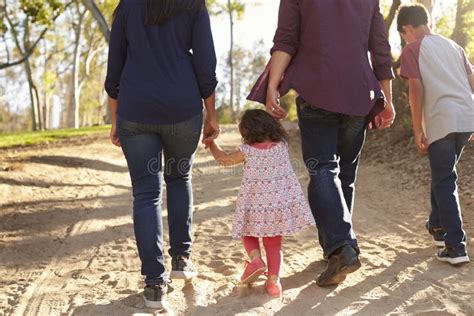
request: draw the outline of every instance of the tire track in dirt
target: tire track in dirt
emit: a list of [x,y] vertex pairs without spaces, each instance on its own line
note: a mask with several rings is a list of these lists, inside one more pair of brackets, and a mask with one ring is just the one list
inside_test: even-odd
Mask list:
[[[61,245],[56,252],[50,263],[46,266],[40,276],[31,283],[28,289],[21,299],[15,312],[16,315],[53,315],[57,313],[61,310],[67,309],[70,302],[70,297],[61,294],[61,290],[64,288],[64,284],[58,281],[58,277],[62,277],[66,273],[70,272],[63,264],[64,257],[68,254],[70,246],[68,239],[74,236],[80,236],[101,227],[93,221],[89,220],[84,220],[69,227],[68,232]],[[95,258],[92,256],[86,266],[90,266],[90,262]]]

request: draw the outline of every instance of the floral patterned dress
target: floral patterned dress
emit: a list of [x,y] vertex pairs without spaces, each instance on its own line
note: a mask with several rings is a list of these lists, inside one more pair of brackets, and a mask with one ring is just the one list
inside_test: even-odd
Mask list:
[[245,236],[262,237],[271,237],[291,234],[304,229],[315,224],[310,208],[303,193],[300,185],[291,165],[288,152],[288,146],[286,142],[280,142],[267,149],[261,149],[245,144],[240,147],[245,157],[244,173],[238,197],[233,223],[233,238],[241,238]]

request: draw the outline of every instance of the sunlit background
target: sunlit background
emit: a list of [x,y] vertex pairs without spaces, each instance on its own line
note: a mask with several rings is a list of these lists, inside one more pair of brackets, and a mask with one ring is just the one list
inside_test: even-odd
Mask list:
[[[34,96],[30,96],[30,91],[38,94],[36,98],[39,107],[50,113],[46,121],[40,129],[97,125],[107,122],[106,96],[102,88],[106,65],[107,45],[94,18],[80,5],[89,1],[79,1],[65,9],[57,20],[49,24],[42,24],[36,21],[30,21],[30,45],[47,25],[49,29],[28,60],[31,72],[31,83],[27,79],[25,64],[21,64],[0,70],[0,131],[28,130],[34,128],[30,115]],[[279,1],[275,0],[233,0],[237,6],[233,13],[234,23],[234,44],[233,59],[235,83],[231,102],[229,64],[230,26],[226,0],[209,0],[216,51],[219,63],[218,70],[219,83],[218,92],[218,105],[221,109],[220,113],[221,121],[226,122],[235,120],[242,109],[251,105],[245,101],[246,95],[268,58],[277,22]],[[16,0],[3,0],[7,9],[3,10],[0,49],[0,62],[19,59],[21,53],[14,41],[13,33],[5,14],[9,14],[21,43],[23,35],[22,24],[26,16],[20,9],[19,3],[38,3],[38,1]],[[452,35],[455,27],[458,4],[466,8],[472,7],[472,1],[442,0],[419,1],[432,4],[433,28],[437,32],[448,37]],[[74,27],[78,24],[78,15],[85,13],[81,37],[79,45],[78,77],[81,87],[78,103],[79,111],[79,122],[71,123],[70,115],[74,92],[72,77],[74,61]],[[118,1],[114,0],[100,0],[96,2],[103,16],[110,22],[112,12]],[[400,39],[393,22],[390,32],[390,39],[395,62],[401,51]],[[464,14],[464,28],[472,28],[473,14]],[[470,36],[465,46],[472,59],[474,53],[470,31],[465,31]],[[393,2],[389,0],[381,0],[382,11],[387,15]],[[20,43],[20,47],[26,52],[26,45]],[[95,55],[91,57],[89,47],[93,49]],[[408,0],[402,0],[402,4],[412,2]],[[53,4],[55,0],[42,1]],[[231,105],[231,110],[224,110]]]

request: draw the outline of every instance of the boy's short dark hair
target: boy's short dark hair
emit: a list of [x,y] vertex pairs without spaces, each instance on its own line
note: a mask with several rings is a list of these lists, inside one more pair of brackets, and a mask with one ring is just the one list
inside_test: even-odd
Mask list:
[[403,34],[403,26],[412,25],[410,26],[417,27],[423,25],[429,25],[429,15],[426,7],[421,4],[415,4],[411,5],[402,6],[399,10],[397,21],[397,30]]

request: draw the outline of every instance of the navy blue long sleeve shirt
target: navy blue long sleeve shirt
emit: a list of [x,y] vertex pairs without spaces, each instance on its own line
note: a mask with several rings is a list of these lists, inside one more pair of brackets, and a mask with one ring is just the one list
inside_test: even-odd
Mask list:
[[113,22],[109,47],[109,55],[105,89],[110,98],[118,99],[118,116],[129,121],[148,124],[174,124],[189,119],[202,112],[202,101],[213,93],[217,84],[216,75],[216,59],[208,12],[204,4],[196,10],[183,10],[170,19],[166,24],[155,26],[145,26],[145,0],[122,0]]

